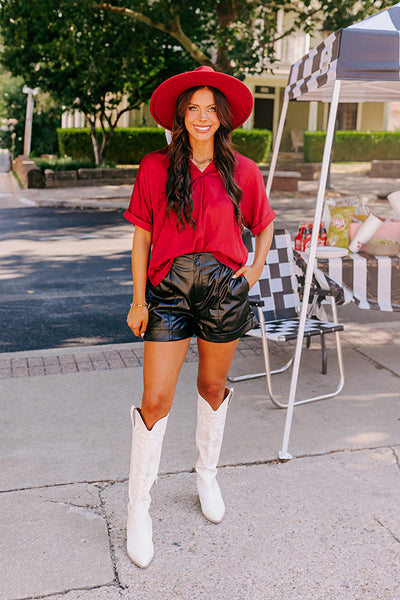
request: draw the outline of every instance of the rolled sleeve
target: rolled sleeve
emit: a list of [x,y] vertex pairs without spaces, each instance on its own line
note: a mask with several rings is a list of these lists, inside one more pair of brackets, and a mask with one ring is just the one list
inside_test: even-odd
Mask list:
[[271,208],[270,211],[268,215],[257,225],[252,227],[248,227],[253,235],[257,235],[258,234],[266,228],[274,219],[276,215],[276,214]]
[[264,229],[272,222],[276,215],[269,203],[265,188],[264,180],[261,172],[257,165],[252,161],[247,158],[245,163],[241,165],[240,183],[243,193],[241,204],[241,208],[245,221],[246,226],[255,236]]
[[133,190],[128,209],[124,214],[124,217],[134,225],[136,225],[150,232],[153,230],[153,212],[151,198],[151,184],[149,186],[147,162],[145,157],[141,163],[136,177]]
[[153,232],[153,226],[139,217],[133,214],[128,210],[123,214],[124,218],[134,225],[139,227],[149,232]]

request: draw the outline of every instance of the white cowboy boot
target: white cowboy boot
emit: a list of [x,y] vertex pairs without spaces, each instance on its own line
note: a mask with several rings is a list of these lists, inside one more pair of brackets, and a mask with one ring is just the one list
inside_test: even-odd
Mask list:
[[234,393],[234,389],[227,389],[228,393],[219,408],[215,412],[211,406],[198,394],[197,415],[196,444],[199,451],[199,458],[196,465],[197,479],[197,488],[200,500],[202,512],[206,519],[212,522],[217,523],[221,522],[225,513],[225,507],[219,486],[216,479],[217,473],[217,464],[219,459],[226,418],[227,410]]
[[152,538],[152,523],[149,511],[151,501],[150,490],[157,477],[163,440],[169,415],[156,422],[152,429],[148,430],[138,409],[132,406],[131,410],[132,428],[132,441],[131,460],[129,480],[129,497],[127,527],[127,553],[131,561],[141,568],[146,568],[150,563],[154,554],[154,550]]

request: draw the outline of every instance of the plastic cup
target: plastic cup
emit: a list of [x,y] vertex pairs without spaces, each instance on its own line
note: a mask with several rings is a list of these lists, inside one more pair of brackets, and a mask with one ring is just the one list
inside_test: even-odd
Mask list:
[[350,252],[357,253],[365,243],[369,241],[382,224],[382,220],[374,214],[370,213],[365,221],[356,234],[349,246]]
[[392,208],[395,212],[396,218],[400,220],[400,191],[396,191],[391,193],[387,196]]

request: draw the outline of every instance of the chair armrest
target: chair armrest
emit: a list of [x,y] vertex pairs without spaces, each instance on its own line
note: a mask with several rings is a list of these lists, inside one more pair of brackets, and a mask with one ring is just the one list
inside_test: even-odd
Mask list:
[[263,300],[253,300],[249,299],[249,304],[250,306],[259,307],[263,307],[265,304]]
[[[313,284],[312,289],[316,288],[315,283],[330,286],[331,294],[325,294],[333,296],[337,305],[341,305],[345,303],[345,299],[343,287],[340,285],[325,273],[316,268],[313,275]],[[296,265],[299,271],[296,275],[299,285],[298,290],[300,295],[302,295],[304,288],[305,275],[307,267],[307,263],[295,250],[293,251]],[[324,295],[324,293],[318,293],[326,288],[320,288],[322,289],[312,294],[315,295],[319,294],[322,299]],[[324,283],[320,282],[322,276]],[[318,299],[318,303],[320,303],[320,299]]]
[[[321,288],[311,287],[310,290],[310,296],[315,296],[315,295],[323,297],[330,296],[335,296],[336,290],[332,289],[325,289]],[[304,286],[298,288],[299,292],[299,293],[303,294],[304,290]]]

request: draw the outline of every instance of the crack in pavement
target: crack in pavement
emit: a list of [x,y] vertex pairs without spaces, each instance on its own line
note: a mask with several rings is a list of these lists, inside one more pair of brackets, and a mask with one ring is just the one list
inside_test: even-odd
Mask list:
[[394,457],[396,466],[398,467],[398,468],[400,472],[400,460],[398,454],[396,452],[396,447],[394,446],[390,446],[391,451],[392,450]]
[[377,517],[373,516],[374,521],[379,525],[386,531],[390,534],[393,539],[398,543],[400,543],[400,539],[386,526],[380,521]]
[[39,596],[38,595],[30,596],[25,596],[14,600],[42,600],[47,598],[51,598],[56,596],[65,595],[71,592],[81,592],[96,590],[100,590],[104,588],[120,588],[120,592],[124,589],[123,585],[119,586],[114,583],[104,584],[96,586],[80,587],[68,589],[63,591],[59,591]]
[[82,505],[71,502],[65,501],[55,500],[48,498],[38,495],[43,501],[64,506],[70,507],[70,510],[84,515],[85,517],[89,516],[91,518],[104,518],[102,511],[99,506],[95,506],[88,504]]
[[97,486],[101,509],[102,509],[103,517],[105,521],[107,529],[108,540],[109,546],[110,556],[113,567],[114,577],[114,581],[122,590],[123,588],[120,579],[117,567],[116,559],[115,550],[111,535],[112,525],[107,516],[104,499],[103,500],[102,493],[103,491],[115,484],[109,484],[102,486]]
[[354,346],[350,343],[352,349],[362,356],[374,365],[377,369],[382,370],[384,370],[388,372],[394,376],[400,379],[400,375],[397,372],[382,364],[365,353],[355,346]]
[[[114,546],[111,539],[111,532],[112,526],[107,517],[104,500],[101,495],[102,490],[108,488],[110,484],[100,484],[88,483],[87,486],[91,485],[96,489],[95,492],[98,499],[98,503],[96,503],[96,497],[93,498],[94,504],[82,503],[81,504],[77,501],[59,500],[51,498],[38,494],[38,498],[43,501],[64,506],[69,507],[71,511],[76,511],[84,514],[85,517],[96,518],[101,518],[105,522],[107,530],[108,544],[109,552],[113,570],[113,581],[109,583],[98,584],[100,585],[76,587],[65,590],[60,590],[39,596],[37,595],[20,598],[17,600],[28,600],[49,598],[62,595],[63,596],[71,592],[99,590],[109,588],[115,588],[121,593],[126,587],[121,583],[117,569]],[[55,486],[44,486],[43,489],[63,487],[59,484]],[[41,488],[33,487],[28,490],[35,491]],[[70,486],[79,485],[76,481],[75,484],[62,484]]]
[[38,485],[34,486],[18,488],[14,488],[5,490],[0,490],[0,494],[10,493],[22,491],[26,491],[43,489],[50,488],[67,486],[83,484],[92,485],[96,485],[104,483],[106,484],[111,483],[115,483],[120,480],[79,480],[77,481],[67,482],[63,482],[59,483]]
[[[394,448],[400,447],[400,445],[393,444],[389,446],[382,445],[358,448],[345,448],[329,450],[325,452],[307,454],[294,456],[288,461],[277,458],[246,462],[242,463],[228,463],[217,466],[219,469],[241,467],[249,467],[261,465],[269,465],[284,464],[303,459],[323,457],[339,453],[349,453],[390,449],[394,453]],[[0,494],[13,493],[23,491],[28,491],[83,484],[98,486],[104,485],[107,486],[127,482],[129,477],[124,477],[120,479],[86,480],[41,485],[28,487],[16,488],[5,490],[0,490]],[[174,475],[187,474],[191,474],[195,473],[194,467],[177,471],[169,471],[158,474],[158,477],[162,477]],[[395,453],[397,466],[400,468],[400,461]]]
[[[123,479],[111,480],[104,480],[97,482],[78,482],[49,485],[39,487],[25,488],[23,490],[35,490],[74,485],[81,484],[93,485],[96,489],[99,500],[98,505],[94,497],[94,504],[79,504],[78,501],[59,501],[41,496],[42,499],[52,503],[61,504],[74,508],[83,509],[89,509],[105,519],[107,530],[110,556],[113,567],[114,579],[112,583],[104,584],[96,586],[91,586],[72,588],[67,590],[54,592],[40,596],[29,596],[17,599],[20,600],[42,600],[74,592],[89,592],[95,590],[115,589],[122,596],[126,587],[121,583],[116,560],[116,554],[114,544],[112,540],[113,526],[107,515],[105,501],[103,497],[103,492],[115,485],[127,481],[127,478]],[[310,458],[328,456],[332,454],[381,450],[382,449],[390,449],[393,454],[395,463],[400,472],[400,458],[396,451],[400,449],[400,445],[395,444],[390,446],[380,446],[368,448],[348,449],[334,450],[324,453],[311,455],[297,456],[293,460],[301,458]],[[258,465],[279,464],[280,460],[256,461],[249,463],[230,465],[225,465],[221,468]],[[398,543],[400,543],[400,538],[376,516],[372,516],[373,520],[393,538]],[[191,470],[163,473],[161,477],[194,472]]]

